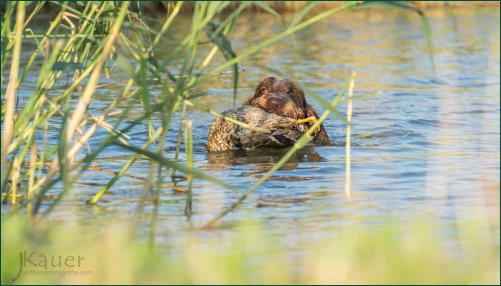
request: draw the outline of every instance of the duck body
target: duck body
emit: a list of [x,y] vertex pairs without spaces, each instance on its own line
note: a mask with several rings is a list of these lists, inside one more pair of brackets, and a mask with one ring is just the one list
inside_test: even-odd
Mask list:
[[[306,123],[305,119],[311,119],[318,120],[319,118],[313,107],[306,102],[304,92],[288,79],[278,79],[271,76],[262,80],[257,87],[253,96],[246,101],[241,107],[230,109],[222,113],[225,116],[253,127],[247,128],[233,123],[223,118],[218,118],[211,124],[207,140],[206,149],[210,152],[215,151],[239,149],[250,151],[259,148],[281,148],[293,145],[301,135],[309,129],[315,123],[310,120]],[[320,145],[330,146],[334,145],[330,140],[322,123],[313,135],[313,142]]]
[[207,139],[206,149],[210,152],[217,151],[240,149],[248,151],[260,148],[281,148],[291,146],[304,134],[297,125],[297,120],[291,117],[283,116],[268,112],[258,107],[247,105],[227,110],[222,113],[225,116],[236,120],[251,126],[253,128],[248,128],[238,125],[223,118],[218,118],[212,122]]

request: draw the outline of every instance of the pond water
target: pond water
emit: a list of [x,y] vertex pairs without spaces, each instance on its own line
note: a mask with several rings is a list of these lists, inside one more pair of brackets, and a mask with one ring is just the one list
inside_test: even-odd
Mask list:
[[[265,236],[278,240],[291,248],[303,241],[321,241],[342,226],[404,224],[424,218],[431,218],[443,231],[444,240],[453,237],[457,219],[468,218],[499,221],[500,135],[500,100],[499,9],[432,10],[428,14],[432,31],[436,77],[433,72],[422,24],[417,14],[398,11],[340,13],[295,34],[295,44],[289,37],[242,61],[237,100],[237,106],[251,96],[259,81],[266,76],[288,77],[307,86],[328,101],[332,100],[353,72],[357,72],[354,95],[379,92],[376,98],[355,99],[353,103],[352,178],[352,199],[348,201],[345,194],[345,151],[346,125],[339,119],[331,115],[324,124],[330,138],[339,146],[329,147],[309,146],[299,152],[267,181],[256,190],[235,210],[221,220],[224,228],[218,231],[216,240],[233,231],[236,222],[247,217],[262,221]],[[83,204],[102,187],[89,184],[106,184],[111,178],[110,174],[88,171],[48,218],[70,224],[77,223],[98,227],[110,221],[127,227],[137,206],[145,182],[122,177],[95,207]],[[194,167],[246,191],[279,160],[286,150],[263,150],[252,152],[233,151],[209,154],[204,147],[209,126],[214,116],[189,107],[186,118],[194,123]],[[195,180],[193,186],[193,215],[189,223],[184,213],[186,195],[163,188],[157,224],[157,244],[167,245],[186,234],[211,239],[213,232],[191,230],[206,222],[239,198],[242,194],[202,180]],[[244,14],[237,22],[229,37],[237,55],[285,29],[279,21],[266,14]],[[209,94],[194,101],[220,112],[233,107],[231,75],[220,75],[197,88]],[[117,171],[131,158],[129,152],[117,146],[109,146],[97,161],[98,168]],[[98,115],[121,92],[123,85],[97,90],[89,111]],[[167,138],[166,157],[173,159],[181,113],[179,109]],[[148,139],[148,130],[145,123],[128,132],[132,145],[141,146]],[[31,73],[19,91],[21,105],[26,100],[37,79],[37,74]],[[144,178],[148,176],[149,162],[141,158],[127,173]],[[148,203],[140,227],[146,235],[149,231],[153,206]],[[46,135],[51,145],[56,143],[60,121],[54,120]],[[115,66],[109,78],[103,77],[101,83],[127,79],[126,75]],[[168,54],[173,39],[166,36],[165,42],[155,53],[159,59]],[[96,148],[107,134],[103,128],[90,141],[90,149]],[[175,26],[174,33],[181,33],[189,21],[186,17]],[[155,98],[161,93],[161,86],[152,85],[149,90]],[[325,110],[307,95],[307,99],[321,115]],[[200,45],[200,62],[212,47]],[[131,121],[143,113],[139,106],[131,112]],[[180,162],[185,165],[184,146],[182,142]],[[224,61],[220,53],[214,60],[215,65]],[[153,126],[160,126],[159,116],[153,118]],[[31,54],[28,43],[22,50],[27,55]],[[4,97],[7,82],[2,80],[2,93]],[[187,181],[179,180],[178,185],[187,188]],[[338,109],[346,115],[346,103]],[[51,192],[56,194],[62,189],[59,185]],[[282,75],[274,73],[265,67],[279,71]],[[166,182],[171,171],[165,170]]]

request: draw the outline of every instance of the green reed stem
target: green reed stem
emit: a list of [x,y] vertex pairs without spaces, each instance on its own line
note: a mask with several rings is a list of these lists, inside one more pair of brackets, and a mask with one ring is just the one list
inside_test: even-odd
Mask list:
[[[119,133],[109,133],[108,135],[94,151],[86,156],[82,161],[83,166],[81,167],[79,172],[73,177],[75,177],[74,181],[82,175],[83,173],[95,159],[102,151],[105,147],[109,145],[120,136]],[[59,181],[62,178],[60,177],[48,182],[45,185],[39,192],[37,197],[37,201],[33,210],[33,216],[38,212],[38,208],[44,195],[51,187],[53,185]],[[117,129],[121,122],[123,122],[128,114],[128,113],[137,102],[133,101],[128,103],[128,105],[124,112],[122,112],[120,118],[117,120],[113,129]],[[63,193],[62,192],[50,207],[44,212],[43,216],[47,216],[63,197]],[[144,120],[147,117],[143,117],[129,125],[129,126],[123,129],[123,133],[124,133]],[[38,185],[45,183],[47,176],[39,180]],[[53,162],[50,164],[54,164],[54,160]],[[76,145],[72,147],[75,148]],[[80,147],[76,147],[77,149]]]
[[[186,101],[184,101],[183,106],[180,122],[178,130],[178,136],[176,146],[176,150],[174,160],[175,163],[177,163],[178,158],[179,154],[182,131],[183,123],[185,117],[186,109]],[[172,180],[174,181],[174,180],[176,169],[173,169],[171,175]]]
[[25,14],[25,3],[21,1],[22,2],[17,2],[17,9],[16,24],[15,28],[16,32],[16,36],[14,45],[10,75],[5,97],[5,114],[3,120],[3,131],[1,149],[1,179],[0,184],[3,190],[5,190],[5,185],[7,173],[7,167],[8,155],[7,151],[12,139],[14,123],[15,104],[17,88],[17,83],[19,71],[19,66],[21,54],[22,35],[23,31],[23,25]]
[[[120,30],[125,15],[128,9],[128,3],[124,3],[121,8],[117,17],[116,17],[109,36],[100,54],[99,58],[96,62],[96,67],[92,72],[83,95],[80,98],[68,124],[64,129],[64,137],[62,141],[70,142],[81,121],[96,87],[102,69],[115,40]],[[65,153],[64,162],[60,162],[61,156],[60,151],[55,157],[48,172],[45,177],[40,179],[36,185],[45,184],[45,186],[40,192],[37,198],[37,202],[32,213],[36,213],[40,204],[43,195],[53,183],[51,181],[56,172],[60,169],[69,171],[72,168],[68,165],[71,164],[77,149],[84,143],[80,140],[72,148],[70,151]],[[47,213],[61,200],[65,192],[64,189],[56,201],[52,204],[46,212]],[[94,127],[87,131],[86,137],[89,138],[96,128]],[[65,93],[66,94],[73,90],[67,90]],[[76,177],[71,181],[74,181],[78,178]],[[85,72],[81,77],[83,78]],[[64,150],[64,146],[63,148],[59,150]]]
[[148,50],[151,53],[156,45],[160,42],[161,39],[163,34],[167,31],[175,17],[177,16],[180,10],[183,3],[183,1],[177,1],[175,7],[170,15],[153,41]]
[[[191,169],[193,168],[193,144],[192,125],[192,121],[187,121],[185,124],[184,141],[185,139],[185,150],[187,157],[187,167]],[[188,182],[188,191],[186,200],[185,213],[189,222],[191,218],[192,210],[192,174],[187,174]]]
[[[150,163],[149,173],[143,190],[136,211],[129,228],[129,234],[133,234],[139,221],[141,214],[142,214],[147,195],[151,188],[152,183],[153,179],[156,162],[152,160]],[[166,135],[168,131],[169,117],[164,113],[169,112],[168,106],[164,105],[162,108],[162,125],[160,138],[159,142],[157,146],[156,154],[161,157],[162,155],[165,143]],[[162,179],[161,164],[157,164],[158,172],[157,188],[155,202],[155,208],[157,208],[160,200],[160,190],[162,186]]]
[[[111,32],[106,42],[103,50],[98,60],[95,68],[91,74],[85,90],[76,107],[73,112],[66,131],[66,142],[70,142],[85,112],[96,87],[103,67],[108,57],[115,40],[119,32],[125,16],[128,10],[129,2],[123,2],[120,10],[111,29]],[[50,180],[58,169],[58,164],[56,158],[49,172],[46,177],[46,183],[50,181]]]
[[[33,189],[35,178],[35,171],[37,160],[37,150],[36,139],[34,139],[30,147],[30,159],[29,166],[30,164],[29,175],[28,185],[27,196],[27,212],[28,216],[31,214],[32,210],[32,203],[31,201],[33,197]],[[39,115],[39,111],[38,110],[35,116],[35,121],[37,121]]]

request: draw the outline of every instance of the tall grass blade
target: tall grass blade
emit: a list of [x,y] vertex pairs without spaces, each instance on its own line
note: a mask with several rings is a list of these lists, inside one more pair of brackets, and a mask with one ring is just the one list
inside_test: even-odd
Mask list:
[[[2,80],[3,82],[4,69],[7,63],[7,59],[10,53],[10,51],[14,45],[16,36],[13,38],[8,36],[11,34],[11,22],[13,22],[11,17],[14,13],[14,9],[16,4],[13,0],[12,2],[6,2],[6,10],[2,13],[1,22],[1,71]],[[4,105],[2,105],[2,113],[4,113]]]
[[13,134],[15,105],[17,89],[17,83],[19,72],[19,68],[21,53],[22,35],[24,26],[23,26],[25,14],[25,2],[17,2],[16,26],[15,27],[16,35],[13,49],[11,69],[7,88],[5,96],[5,111],[3,121],[3,129],[1,149],[1,180],[0,184],[3,190],[5,190],[6,179],[8,168],[7,169],[8,155],[7,150],[11,143]]
[[[179,156],[182,132],[182,127],[185,116],[186,110],[186,101],[184,101],[183,106],[180,122],[178,130],[178,134],[175,154],[174,161],[176,164]],[[172,169],[172,172],[171,177],[173,181],[175,181],[174,180],[176,169]]]
[[[193,143],[192,122],[188,120],[185,124],[185,147],[187,158],[187,166],[189,169],[193,169]],[[188,221],[190,221],[192,212],[192,180],[193,176],[189,173],[187,177],[188,179],[188,191],[186,199],[185,211],[185,215],[187,216]]]
[[268,13],[269,13],[276,17],[281,19],[283,17],[279,14],[272,8],[264,2],[262,1],[252,1],[256,6],[262,9]]
[[289,24],[289,27],[287,28],[290,28],[296,25],[305,17],[307,13],[317,6],[317,5],[321,3],[320,1],[313,1],[310,3],[304,8],[295,15],[293,19]]
[[[318,1],[314,1],[310,3],[295,15],[292,21],[289,23],[287,28],[290,28],[296,25],[305,17],[308,12],[322,2]],[[294,34],[291,34],[291,38],[294,46],[297,50],[297,46]]]
[[[232,59],[236,57],[236,53],[232,50],[231,42],[227,39],[226,35],[231,27],[231,25],[228,25],[225,30],[226,33],[217,33],[215,32],[221,29],[221,25],[215,21],[212,21],[203,29],[209,38],[219,49],[222,52],[225,59],[228,60]],[[233,74],[233,92],[234,100],[236,99],[237,95],[238,77],[239,73],[238,68],[238,63],[236,63],[232,66]]]
[[[346,196],[349,202],[351,199],[351,128],[350,124],[347,124],[346,131],[346,144],[345,148],[346,150],[346,177],[345,190]],[[353,92],[355,80],[355,74],[353,71],[352,76],[353,80],[350,83],[348,91],[347,117],[348,123],[351,123],[352,111],[352,104]]]

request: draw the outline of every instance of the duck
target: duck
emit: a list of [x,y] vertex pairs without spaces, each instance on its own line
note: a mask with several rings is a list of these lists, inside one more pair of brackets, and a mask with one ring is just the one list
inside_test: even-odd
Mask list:
[[[316,123],[319,118],[314,108],[307,103],[303,91],[288,79],[280,79],[273,77],[267,77],[258,84],[253,96],[244,102],[243,106],[227,110],[222,113],[223,117],[219,117],[211,123],[205,147],[209,152],[239,149],[249,151],[261,148],[283,148],[292,146],[308,129]],[[330,140],[322,123],[314,134],[312,141],[317,145],[331,146],[335,145]]]

